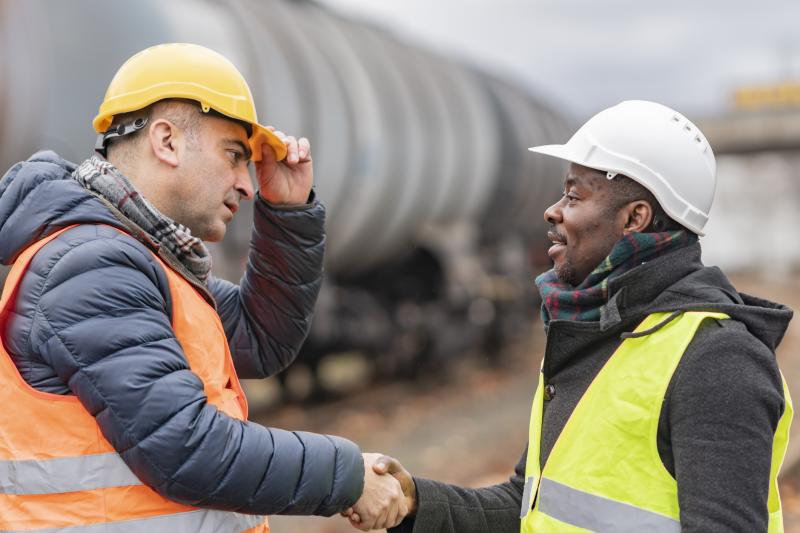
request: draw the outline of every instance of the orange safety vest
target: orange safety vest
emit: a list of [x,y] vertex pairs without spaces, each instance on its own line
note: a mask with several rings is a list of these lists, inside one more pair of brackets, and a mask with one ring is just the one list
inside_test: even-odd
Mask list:
[[[35,390],[24,381],[5,348],[0,345],[0,493],[0,532],[38,531],[79,533],[232,532],[270,532],[266,517],[191,507],[165,499],[137,478],[102,434],[96,421],[75,396],[51,394]],[[230,416],[242,420],[247,419],[247,402],[238,382],[223,327],[216,312],[185,279],[153,254],[166,272],[173,304],[172,326],[192,371],[200,377],[209,403]],[[71,226],[33,244],[18,257],[7,279],[0,301],[0,332],[4,331],[22,277],[36,252]]]

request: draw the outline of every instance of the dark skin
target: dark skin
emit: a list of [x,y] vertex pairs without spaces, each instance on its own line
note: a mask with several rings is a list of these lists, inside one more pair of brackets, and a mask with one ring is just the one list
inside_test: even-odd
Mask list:
[[[652,222],[654,210],[646,200],[637,200],[619,205],[619,198],[615,198],[613,185],[606,172],[571,163],[565,178],[563,197],[544,211],[544,219],[552,225],[548,235],[555,244],[548,251],[560,280],[574,286],[578,285],[603,261],[620,238],[629,233],[645,231]],[[410,516],[414,515],[417,509],[416,488],[412,476],[397,459],[383,455],[373,464],[374,473],[392,475],[399,481],[405,497]],[[350,509],[343,513],[354,527],[365,530],[357,513]]]
[[571,163],[565,179],[563,197],[544,211],[544,218],[551,226],[548,236],[554,244],[548,252],[560,281],[577,286],[604,260],[618,240],[628,233],[644,231],[652,221],[653,211],[648,201],[640,200],[627,203],[618,208],[612,185],[605,172]]

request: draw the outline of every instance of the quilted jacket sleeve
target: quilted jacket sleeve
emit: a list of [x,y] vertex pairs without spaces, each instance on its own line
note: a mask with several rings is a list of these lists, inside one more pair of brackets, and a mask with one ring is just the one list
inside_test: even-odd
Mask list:
[[324,229],[325,211],[322,203],[316,202],[307,207],[283,209],[271,206],[257,197],[254,208],[255,214],[247,269],[239,286],[213,277],[208,286],[217,301],[220,316],[227,335],[238,375],[243,378],[262,378],[276,374],[285,368],[294,360],[308,333],[322,278],[325,238]]
[[52,266],[44,276],[31,333],[32,347],[50,364],[97,421],[103,433],[133,471],[147,485],[172,500],[197,506],[261,514],[302,514],[331,515],[353,504],[362,492],[364,469],[358,446],[336,437],[268,428],[228,417],[207,402],[200,379],[190,370],[170,324],[162,284],[163,275],[147,250],[133,239],[107,228],[93,227],[94,235],[77,238],[73,229],[59,239],[67,244],[47,260]]

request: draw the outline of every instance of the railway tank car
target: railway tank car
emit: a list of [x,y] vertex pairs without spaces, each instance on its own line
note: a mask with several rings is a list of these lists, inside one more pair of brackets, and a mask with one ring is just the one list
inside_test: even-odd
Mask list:
[[[383,374],[411,373],[424,361],[444,362],[478,348],[490,351],[536,314],[531,262],[545,268],[543,208],[560,195],[560,164],[528,154],[527,146],[564,141],[570,130],[561,115],[517,84],[407,43],[371,25],[347,19],[310,0],[140,0],[136,2],[21,0],[0,0],[0,163],[4,169],[41,148],[52,148],[71,161],[86,158],[95,140],[90,124],[110,78],[127,57],[148,46],[163,42],[195,42],[217,50],[232,60],[250,82],[261,121],[312,139],[317,193],[328,207],[326,275],[311,334],[299,360],[313,367],[326,353],[348,351],[364,353]],[[215,274],[236,281],[241,274],[248,244],[252,206],[243,206],[222,244],[214,245]]]

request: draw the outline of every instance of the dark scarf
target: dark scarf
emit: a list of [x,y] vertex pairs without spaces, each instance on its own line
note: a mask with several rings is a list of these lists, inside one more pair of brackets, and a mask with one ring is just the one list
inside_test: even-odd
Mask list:
[[201,239],[192,236],[189,229],[162,214],[139,193],[131,182],[112,164],[98,156],[92,156],[81,164],[73,174],[73,178],[88,190],[106,200],[139,227],[157,243],[163,246],[177,258],[202,284],[206,284],[211,267],[211,256]]
[[662,255],[696,242],[698,236],[688,231],[682,230],[673,232],[653,233],[631,233],[626,235],[616,243],[609,255],[576,287],[560,281],[553,268],[538,276],[535,281],[542,299],[541,317],[546,327],[552,319],[580,321],[600,321],[600,308],[607,302],[609,281],[639,265]]

